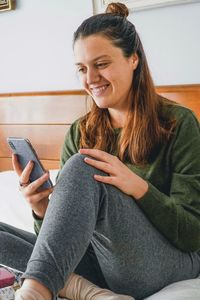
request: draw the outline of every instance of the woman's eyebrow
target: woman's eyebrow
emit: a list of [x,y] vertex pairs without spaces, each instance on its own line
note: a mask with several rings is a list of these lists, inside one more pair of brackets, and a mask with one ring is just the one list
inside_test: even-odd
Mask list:
[[[110,58],[110,56],[108,55],[103,55],[99,56],[93,59],[91,62],[97,61],[97,60],[105,58]],[[74,64],[77,66],[81,65],[84,63],[78,62]]]

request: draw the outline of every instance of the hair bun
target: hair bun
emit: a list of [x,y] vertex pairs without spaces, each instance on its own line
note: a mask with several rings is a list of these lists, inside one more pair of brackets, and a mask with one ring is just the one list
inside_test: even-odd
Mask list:
[[129,15],[129,11],[127,7],[123,4],[118,2],[117,3],[113,2],[109,4],[108,5],[105,12],[108,13],[118,14],[122,16],[123,17],[127,17]]

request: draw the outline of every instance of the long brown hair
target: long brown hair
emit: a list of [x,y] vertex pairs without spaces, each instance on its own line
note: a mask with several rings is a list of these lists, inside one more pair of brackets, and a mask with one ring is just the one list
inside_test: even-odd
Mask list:
[[139,60],[138,66],[134,72],[134,78],[132,84],[133,95],[129,105],[129,112],[126,124],[122,129],[120,134],[118,140],[115,140],[115,132],[112,127],[108,109],[102,109],[98,107],[94,101],[90,112],[80,120],[80,147],[87,148],[97,148],[111,153],[115,151],[117,146],[117,154],[122,161],[129,161],[137,165],[143,165],[149,162],[153,157],[162,142],[168,139],[174,126],[174,120],[167,119],[162,116],[162,107],[165,101],[162,97],[156,95],[155,89],[141,41],[137,33],[134,25],[126,19],[128,14],[128,10],[124,4],[118,3],[113,3],[108,6],[106,13],[95,15],[85,20],[78,28],[74,35],[74,43],[80,38],[91,36],[89,35],[99,34],[111,40],[114,46],[121,48],[125,57],[129,57],[135,53],[137,53]]

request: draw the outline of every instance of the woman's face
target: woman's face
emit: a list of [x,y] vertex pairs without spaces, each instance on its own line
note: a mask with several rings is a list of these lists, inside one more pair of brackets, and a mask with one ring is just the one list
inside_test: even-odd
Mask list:
[[76,41],[74,47],[75,62],[81,83],[83,87],[92,97],[99,108],[111,108],[126,111],[128,108],[128,100],[131,95],[131,89],[133,77],[133,72],[136,68],[138,64],[138,58],[136,54],[128,58],[124,57],[122,50],[112,44],[110,40],[100,35],[92,35],[85,38],[81,38]]

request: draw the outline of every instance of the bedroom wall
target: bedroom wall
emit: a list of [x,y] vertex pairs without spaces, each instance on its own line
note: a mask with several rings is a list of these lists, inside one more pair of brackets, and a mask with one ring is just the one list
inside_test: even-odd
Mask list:
[[[72,1],[62,0],[57,1],[53,0],[17,0],[17,7],[16,11],[0,12],[0,93],[7,92],[17,92],[59,90],[76,89],[80,88],[75,72],[73,64],[73,54],[71,44],[72,38],[72,34],[81,21],[92,14],[92,0],[86,0],[82,1],[76,0]],[[200,61],[199,57],[200,49],[200,41],[198,37],[198,28],[200,28],[200,3],[192,3],[192,4],[172,6],[162,8],[136,12],[129,17],[134,21],[143,42],[152,72],[154,80],[157,85],[194,83],[200,83]]]
[[200,57],[199,59],[200,47],[199,31],[200,25],[200,0],[199,3],[194,3],[169,6],[148,10],[139,11],[131,14],[129,18],[136,26],[142,40],[152,73],[153,75],[154,81],[157,85],[180,84],[200,83]]
[[80,23],[84,19],[92,14],[92,0],[86,0],[82,1],[76,0],[71,1],[65,0],[16,0],[17,5],[16,10],[4,12],[0,12],[0,93],[5,92],[59,90],[74,89],[79,86],[74,70],[72,46],[72,36],[77,27]]

